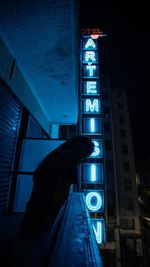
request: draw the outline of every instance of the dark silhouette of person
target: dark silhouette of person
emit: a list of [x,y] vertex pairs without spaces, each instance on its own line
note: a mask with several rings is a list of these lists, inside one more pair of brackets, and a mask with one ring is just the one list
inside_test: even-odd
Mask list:
[[[64,142],[64,143],[47,155],[41,162],[33,174],[33,187],[30,198],[26,206],[22,221],[12,247],[12,254],[11,267],[45,267],[44,262],[49,254],[47,251],[53,248],[45,246],[45,241],[59,213],[61,208],[68,198],[71,184],[78,184],[78,163],[83,159],[91,155],[94,150],[94,143],[88,136],[78,135]],[[53,240],[49,242],[53,245]]]
[[39,165],[33,174],[33,188],[29,202],[27,204],[23,220],[21,226],[21,233],[25,238],[33,234],[41,223],[46,219],[47,220],[53,221],[56,217],[61,207],[67,198],[68,196],[70,185],[78,183],[78,178],[77,167],[80,160],[90,156],[94,149],[94,143],[88,136],[78,135],[68,140],[53,151],[49,153]]

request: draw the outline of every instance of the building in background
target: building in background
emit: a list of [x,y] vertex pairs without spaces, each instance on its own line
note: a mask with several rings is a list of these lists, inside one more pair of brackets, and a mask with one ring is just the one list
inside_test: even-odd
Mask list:
[[142,256],[142,244],[141,237],[140,222],[139,218],[140,214],[138,199],[138,187],[136,179],[136,173],[132,140],[131,130],[130,125],[130,119],[128,109],[127,97],[125,88],[111,88],[112,110],[113,132],[114,145],[115,161],[117,194],[118,222],[118,229],[120,241],[120,251],[122,266],[132,266],[133,264],[136,266],[141,266]]

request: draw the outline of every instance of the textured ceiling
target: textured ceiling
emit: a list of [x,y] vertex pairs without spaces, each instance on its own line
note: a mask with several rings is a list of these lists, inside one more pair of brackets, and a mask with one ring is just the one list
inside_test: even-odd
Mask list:
[[77,121],[78,110],[77,91],[78,82],[77,51],[77,35],[76,28],[77,19],[74,14],[74,1],[67,0],[63,1],[57,0],[53,1],[49,0],[36,1],[38,0],[26,0],[22,1],[18,0],[5,0],[0,9],[0,22],[1,32],[9,48],[16,59],[27,81],[31,87],[33,92],[50,122],[54,123],[65,124],[76,123]]

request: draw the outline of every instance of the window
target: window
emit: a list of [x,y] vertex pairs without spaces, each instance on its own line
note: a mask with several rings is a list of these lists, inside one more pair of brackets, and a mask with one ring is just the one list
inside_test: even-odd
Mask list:
[[131,230],[135,228],[135,226],[134,219],[120,219],[120,227],[123,229],[129,229],[127,230],[131,229]]
[[106,160],[106,171],[108,172],[112,172],[113,170],[113,161],[111,160]]
[[108,107],[104,107],[103,110],[103,114],[106,118],[107,117],[110,115],[110,108]]
[[110,141],[105,141],[105,148],[107,151],[111,151],[112,149],[112,142]]
[[114,228],[113,227],[111,228],[107,228],[107,234],[106,232],[107,236],[107,240],[110,241],[114,241],[115,239],[114,232]]
[[131,190],[132,188],[131,179],[126,179],[125,178],[124,183],[125,190]]
[[130,199],[126,199],[126,209],[129,210],[133,210],[134,206],[134,204],[133,199],[129,198]]
[[114,211],[115,211],[115,207],[114,204],[110,203],[109,202],[107,207],[108,213],[108,215],[111,216],[115,216]]
[[129,162],[125,161],[124,163],[123,161],[123,171],[124,171],[128,172],[130,169]]
[[109,100],[109,93],[107,92],[103,92],[103,100]]
[[119,102],[118,105],[118,110],[123,110],[124,107],[122,102]]
[[122,96],[121,92],[118,91],[117,94],[117,98],[120,98]]
[[122,145],[122,152],[123,154],[127,154],[128,152],[128,146],[126,145]]
[[124,116],[120,116],[119,118],[119,122],[122,124],[123,123],[125,123],[125,119]]
[[104,132],[110,132],[111,130],[111,126],[109,122],[105,122],[104,125]]
[[126,135],[126,130],[125,129],[121,129],[120,132],[121,139],[122,138],[126,138],[127,134]]

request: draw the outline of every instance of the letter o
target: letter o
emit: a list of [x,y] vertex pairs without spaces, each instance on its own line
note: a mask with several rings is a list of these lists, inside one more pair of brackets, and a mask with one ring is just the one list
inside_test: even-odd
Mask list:
[[[96,192],[91,192],[87,194],[86,197],[86,202],[88,209],[92,211],[96,211],[100,209],[102,205],[102,199],[100,194]],[[95,197],[97,199],[96,203],[93,204],[92,202],[92,198]]]

